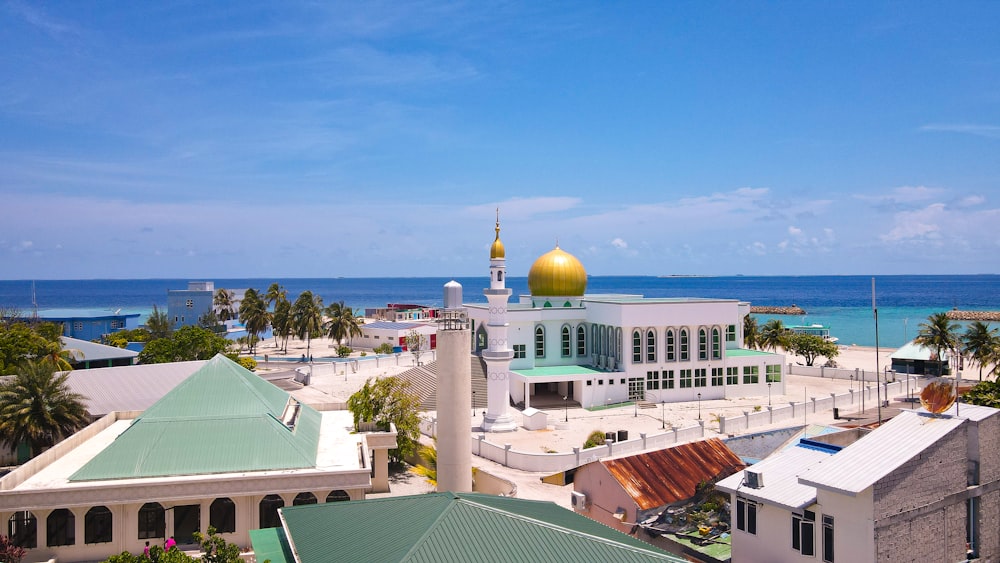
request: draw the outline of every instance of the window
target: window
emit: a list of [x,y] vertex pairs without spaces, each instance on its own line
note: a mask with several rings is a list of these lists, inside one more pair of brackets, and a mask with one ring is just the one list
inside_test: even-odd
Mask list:
[[718,328],[712,328],[712,359],[721,359],[721,345],[720,332]]
[[737,497],[736,526],[737,529],[756,536],[756,509],[757,507],[755,502],[741,497]]
[[699,360],[708,360],[708,351],[707,334],[704,328],[699,329],[698,336],[698,354]]
[[587,380],[586,383],[587,386],[592,386],[593,382],[593,380]]
[[79,321],[73,322],[73,326],[74,330],[78,331],[83,329],[83,322]]
[[673,329],[667,329],[666,334],[665,332],[666,353],[665,357],[667,361],[676,361],[675,336]]
[[694,383],[695,387],[705,387],[707,383],[707,379],[706,374],[707,370],[704,368],[695,369],[695,378]]
[[113,329],[119,329],[124,328],[124,323],[120,320],[114,319],[110,321],[110,328]]
[[144,504],[140,509],[138,513],[138,539],[165,538],[165,513],[161,504],[153,502]]
[[680,388],[692,388],[692,369],[681,369],[680,372]]
[[833,517],[824,515],[822,519],[823,529],[823,561],[826,563],[834,563],[834,521]]
[[543,326],[540,325],[535,327],[535,356],[541,358],[545,356],[545,332]]
[[599,378],[598,383],[599,386],[604,385],[604,380]]
[[711,377],[711,386],[723,386],[723,368],[712,368]]
[[51,511],[46,520],[46,530],[47,540],[46,545],[50,547],[71,545],[75,545],[75,518],[72,512],[66,508],[62,508]]
[[659,371],[648,371],[646,381],[646,390],[658,390],[660,386],[659,375]]
[[804,556],[815,556],[815,536],[814,532],[815,524],[815,513],[811,511],[805,510],[802,515],[792,513],[792,548],[798,551]]
[[280,520],[278,514],[278,509],[284,507],[284,500],[279,495],[271,494],[264,497],[259,504],[259,528],[272,528],[281,527]]
[[665,370],[663,373],[663,383],[662,385],[663,389],[674,389],[674,370]]
[[625,378],[621,378],[620,380],[620,384],[624,385],[626,383],[626,379]]
[[586,356],[586,331],[583,325],[577,327],[577,338],[576,342],[577,352],[577,356],[581,357]]
[[781,364],[776,364],[774,365],[765,365],[766,373],[766,382],[781,382]]
[[739,385],[739,367],[726,367],[726,385]]
[[236,513],[235,503],[229,498],[216,498],[210,506],[210,526],[212,526],[220,533],[233,533],[236,529],[235,521]]
[[297,495],[293,500],[293,506],[307,505],[316,504],[318,503],[316,496],[310,492],[302,492]]
[[563,326],[561,330],[561,357],[571,357],[571,335],[570,330],[568,326]]
[[331,502],[350,501],[350,495],[346,491],[342,490],[333,490],[326,498],[327,503]]
[[656,363],[656,335],[654,330],[651,329],[647,331],[646,336],[647,362],[652,363]]
[[487,348],[487,344],[488,334],[486,328],[482,325],[475,331],[476,337],[476,350],[480,351]]
[[726,331],[726,342],[736,342],[736,325],[728,325]]
[[601,354],[602,352],[600,348],[602,343],[599,337],[599,329],[598,325],[591,325],[591,331],[592,353],[595,354]]
[[12,544],[25,548],[30,549],[37,547],[37,521],[35,516],[29,511],[17,511],[8,519],[8,536]]
[[105,543],[112,542],[113,518],[111,511],[106,506],[98,506],[90,508],[85,516],[85,544]]
[[185,304],[186,308],[191,309],[193,308],[194,304],[194,303],[193,299],[187,299]]
[[689,343],[688,332],[686,328],[680,330],[680,361],[689,361]]
[[641,340],[641,336],[640,332],[636,330],[637,331],[633,331],[632,340],[632,349],[633,347],[632,356],[632,363],[642,363]]
[[522,359],[526,357],[526,345],[522,344],[514,344],[513,347],[514,355],[513,353],[513,358],[518,359]]
[[758,383],[759,377],[759,370],[758,366],[743,366],[743,384],[754,384]]

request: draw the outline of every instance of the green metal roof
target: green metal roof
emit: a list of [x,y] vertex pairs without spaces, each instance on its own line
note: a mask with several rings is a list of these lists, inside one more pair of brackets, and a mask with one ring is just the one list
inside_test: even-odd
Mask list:
[[217,355],[147,410],[107,447],[70,477],[70,481],[82,481],[306,468],[315,466],[321,420],[321,414],[310,407],[292,402],[300,411],[291,429],[281,420],[290,396],[224,356]]
[[265,529],[250,530],[250,537],[254,552],[255,560],[260,562],[269,561],[272,563],[294,563],[295,560],[286,537],[282,528],[263,528]]
[[[317,563],[335,560],[362,562],[537,561],[577,563],[581,561],[669,561],[678,563],[684,560],[552,503],[469,493],[457,494],[448,492],[411,496],[281,508],[287,534],[301,563]],[[377,541],[371,539],[377,530]]]
[[770,356],[777,357],[777,354],[763,351],[746,349],[727,349],[725,352],[726,356],[731,357],[765,356]]
[[575,375],[606,375],[610,372],[599,370],[585,366],[573,365],[566,365],[562,366],[549,366],[526,369],[516,369],[512,371],[522,376],[527,377],[558,376]]

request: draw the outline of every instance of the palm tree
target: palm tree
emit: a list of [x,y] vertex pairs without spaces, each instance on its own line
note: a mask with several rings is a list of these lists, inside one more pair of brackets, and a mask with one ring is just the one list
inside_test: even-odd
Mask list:
[[979,365],[979,378],[982,382],[982,375],[983,367],[988,364],[991,359],[995,354],[994,348],[996,347],[998,338],[996,328],[991,328],[988,324],[981,321],[975,321],[968,326],[962,338],[962,352],[974,361]]
[[286,298],[281,298],[275,305],[274,311],[272,315],[272,327],[277,347],[277,339],[280,335],[283,340],[283,351],[287,353],[287,343],[288,337],[293,331],[291,311],[291,304]]
[[254,353],[256,348],[256,344],[259,339],[259,335],[265,331],[270,322],[270,315],[267,310],[267,305],[258,292],[252,288],[248,288],[245,293],[239,309],[239,316],[248,334],[248,347],[250,354]]
[[278,301],[285,299],[287,299],[287,291],[279,284],[275,282],[270,285],[264,297],[264,301],[268,304],[269,308],[277,305]]
[[74,369],[68,360],[72,359],[77,361],[84,358],[84,354],[81,350],[75,349],[63,348],[61,342],[49,343],[46,359],[54,366],[56,371],[70,371]]
[[325,313],[327,320],[324,326],[327,332],[327,335],[338,343],[340,343],[346,338],[351,338],[362,335],[359,318],[355,316],[353,310],[345,305],[344,301],[340,301],[331,305],[325,309]]
[[56,373],[54,364],[45,360],[22,363],[14,377],[0,386],[0,441],[14,448],[25,442],[29,444],[34,456],[82,427],[87,423],[87,413],[83,404],[84,396],[70,392],[66,383],[69,373]]
[[236,316],[233,304],[233,295],[231,291],[225,288],[221,288],[216,291],[213,300],[213,304],[218,312],[217,315],[220,321],[224,322],[232,319]]
[[929,348],[934,349],[938,360],[943,364],[942,357],[942,351],[946,350],[950,351],[958,349],[960,341],[957,332],[960,326],[949,319],[945,312],[931,314],[925,323],[920,323],[918,335],[913,341],[918,345]]
[[756,318],[749,314],[743,318],[743,334],[744,346],[749,349],[758,349],[760,345],[760,332]]
[[764,324],[760,331],[759,338],[759,344],[761,349],[765,350],[770,349],[776,351],[778,347],[786,348],[787,330],[780,319],[773,319]]
[[312,291],[306,290],[301,293],[292,306],[291,312],[293,332],[298,338],[307,340],[307,351],[306,356],[311,357],[310,349],[312,337],[321,334],[323,322],[323,302],[320,296],[313,296]]
[[148,318],[146,322],[146,326],[151,335],[151,339],[168,338],[173,330],[173,323],[169,318],[166,312],[158,310],[157,306],[153,304],[153,311]]

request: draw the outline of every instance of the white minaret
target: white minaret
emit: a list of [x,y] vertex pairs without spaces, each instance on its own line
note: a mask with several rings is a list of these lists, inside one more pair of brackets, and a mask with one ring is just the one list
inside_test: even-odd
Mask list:
[[437,491],[472,492],[472,475],[470,435],[472,425],[471,408],[471,364],[469,350],[471,335],[467,313],[462,304],[462,286],[454,280],[444,285],[444,308],[439,319],[437,334],[437,421]]
[[516,430],[514,419],[508,411],[509,405],[509,366],[514,354],[508,342],[508,324],[506,320],[507,304],[512,291],[505,286],[506,272],[504,247],[499,237],[500,227],[497,213],[496,237],[491,247],[490,274],[490,287],[483,290],[489,304],[489,319],[487,325],[488,344],[487,349],[482,351],[482,357],[486,364],[488,384],[488,400],[487,411],[482,426],[483,430],[489,432],[503,432]]

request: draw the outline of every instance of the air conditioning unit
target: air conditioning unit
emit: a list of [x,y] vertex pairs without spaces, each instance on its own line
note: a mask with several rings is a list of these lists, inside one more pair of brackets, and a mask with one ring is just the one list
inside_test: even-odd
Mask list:
[[746,484],[749,488],[756,489],[762,488],[764,486],[762,473],[757,472],[748,470],[745,470],[744,473],[745,474],[744,479]]
[[571,494],[571,504],[573,509],[577,511],[585,511],[587,508],[587,498],[586,494],[581,492],[573,491]]

